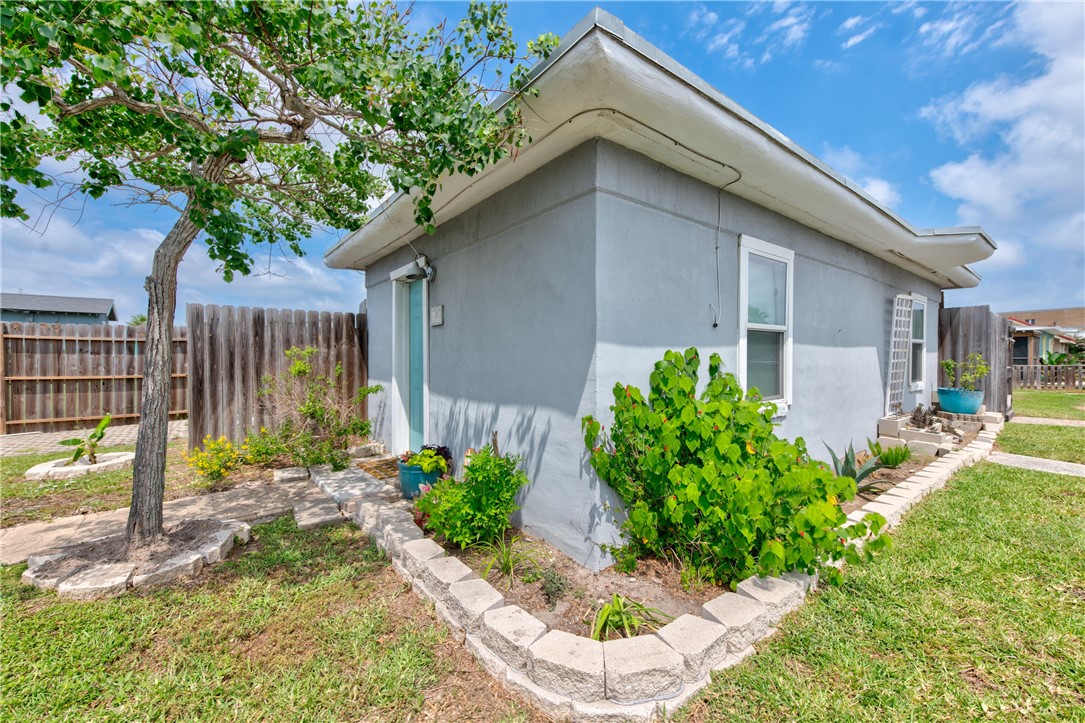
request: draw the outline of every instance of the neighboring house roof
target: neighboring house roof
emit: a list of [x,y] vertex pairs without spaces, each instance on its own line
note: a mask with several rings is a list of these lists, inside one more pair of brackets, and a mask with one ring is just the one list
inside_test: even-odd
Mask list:
[[[916,229],[849,181],[624,26],[611,14],[596,8],[564,38],[555,52],[532,70],[531,84],[540,94],[522,105],[524,124],[535,141],[474,176],[456,175],[443,179],[431,206],[438,224],[458,215],[590,138],[604,137],[714,186],[749,200],[931,280],[943,288],[973,287],[980,277],[965,265],[989,258],[997,246],[980,227]],[[400,193],[380,203],[368,223],[328,250],[324,262],[332,268],[363,268],[423,234],[415,223],[412,198]]]
[[105,315],[108,320],[113,321],[117,319],[113,299],[3,293],[0,297],[0,307],[6,311],[13,311],[37,313],[45,312],[50,313],[66,313],[96,315]]
[[1035,325],[1011,316],[1008,317],[1014,332],[1021,333],[1047,333],[1057,338],[1066,343],[1076,343],[1076,339],[1066,335],[1068,330],[1062,327],[1049,325]]

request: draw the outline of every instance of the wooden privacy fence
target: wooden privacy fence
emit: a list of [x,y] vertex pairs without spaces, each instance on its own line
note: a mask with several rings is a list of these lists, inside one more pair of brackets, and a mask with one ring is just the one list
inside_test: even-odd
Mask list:
[[1012,372],[1014,388],[1051,389],[1085,389],[1085,365],[1015,365]]
[[[962,362],[972,351],[982,354],[990,368],[989,375],[978,384],[984,391],[984,404],[990,412],[1007,413],[1011,407],[1012,385],[1012,334],[1009,320],[991,311],[989,306],[972,306],[974,307],[942,308],[939,314],[939,360],[953,359]],[[939,367],[939,386],[947,386],[949,382]]]
[[[289,366],[284,352],[291,347],[315,347],[318,351],[313,360],[313,374],[333,375],[337,363],[343,366],[337,383],[342,394],[353,397],[358,388],[367,385],[367,368],[364,350],[365,316],[351,313],[283,310],[241,307],[188,305],[186,310],[189,344],[188,390],[189,400],[189,448],[201,444],[206,435],[226,437],[235,442],[241,442],[247,433],[265,425],[268,420],[258,395],[264,375],[274,375]],[[364,403],[358,411],[364,415],[366,411]]]
[[[5,433],[66,431],[91,426],[107,413],[111,413],[117,423],[135,423],[140,411],[146,328],[116,325],[101,325],[7,322],[2,324],[0,343],[0,430]],[[187,336],[183,326],[173,329],[173,354],[170,413],[174,417],[187,414],[185,367]]]

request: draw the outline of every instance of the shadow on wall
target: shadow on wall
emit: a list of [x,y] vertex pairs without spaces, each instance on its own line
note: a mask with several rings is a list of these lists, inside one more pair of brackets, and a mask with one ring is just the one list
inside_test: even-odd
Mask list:
[[461,460],[467,448],[478,449],[490,443],[493,431],[498,431],[499,451],[503,454],[511,453],[523,457],[523,466],[533,484],[541,472],[543,455],[550,437],[551,425],[549,419],[540,427],[536,420],[538,407],[525,408],[516,404],[517,411],[510,421],[507,414],[502,415],[502,406],[458,401],[452,400],[444,411],[443,422],[435,423],[435,436],[438,443],[449,447],[457,461]]

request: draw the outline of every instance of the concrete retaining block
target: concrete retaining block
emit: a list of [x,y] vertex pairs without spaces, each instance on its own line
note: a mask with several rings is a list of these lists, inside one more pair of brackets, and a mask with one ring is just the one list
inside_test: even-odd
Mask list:
[[361,531],[368,536],[375,537],[377,532],[379,532],[379,515],[383,505],[376,502],[359,502],[354,505],[352,517],[355,522]]
[[744,649],[763,637],[767,632],[769,624],[767,611],[764,605],[755,599],[733,593],[725,593],[702,605],[702,617],[722,625],[728,630],[728,651],[735,652]]
[[683,688],[685,659],[657,636],[641,635],[636,637],[604,641],[603,646],[605,673],[605,690],[607,699],[614,702],[629,704],[674,696]]
[[547,689],[567,696],[576,701],[591,702],[605,699],[605,671],[603,643],[558,630],[553,630],[543,636],[529,647],[528,676],[535,683]]
[[517,670],[526,670],[528,666],[528,650],[531,645],[546,633],[546,625],[533,616],[516,605],[510,605],[503,607],[489,610],[483,613],[481,621],[481,639],[489,648],[510,666]]
[[413,578],[422,575],[426,561],[445,556],[445,550],[431,539],[424,538],[404,542],[401,548],[399,559],[400,563]]
[[459,560],[451,557],[432,558],[424,563],[421,579],[431,596],[442,601],[447,599],[449,586],[454,583],[475,577],[474,572]]
[[184,577],[194,577],[198,575],[204,565],[204,558],[200,552],[187,552],[175,556],[166,561],[153,571],[145,574],[133,576],[131,580],[132,586],[136,588],[165,584]]
[[464,644],[491,676],[502,683],[509,666],[489,648],[478,635],[466,634]]
[[728,631],[725,626],[707,619],[688,614],[684,614],[658,631],[656,635],[671,648],[683,657],[684,663],[683,679],[688,683],[699,680],[705,676],[728,655]]
[[884,417],[878,420],[877,428],[879,437],[883,437],[893,439],[899,441],[900,432],[905,429],[906,425],[910,420],[910,416],[901,416],[899,417]]
[[273,482],[278,483],[293,481],[305,480],[309,479],[309,470],[305,467],[287,467],[289,468],[275,469],[273,472]]
[[914,454],[919,454],[931,456],[936,456],[938,452],[939,443],[916,440],[911,440],[907,442],[907,444]]
[[761,602],[765,606],[770,624],[775,622],[802,603],[803,595],[797,585],[777,577],[767,577],[754,576],[742,581],[736,588],[737,593]]
[[448,588],[449,594],[446,601],[447,606],[451,614],[468,633],[478,633],[480,628],[482,615],[489,610],[502,607],[504,603],[504,597],[485,580],[474,578],[453,583]]
[[423,539],[424,535],[423,531],[412,520],[407,522],[398,522],[384,526],[379,539],[381,544],[389,557],[400,557],[402,553],[402,548],[405,543]]
[[532,705],[552,720],[559,721],[575,720],[573,716],[573,702],[569,697],[554,692],[532,681],[526,673],[515,671],[510,668],[506,672],[503,682],[506,688]]
[[61,581],[57,587],[57,592],[60,597],[81,600],[97,599],[107,597],[117,597],[124,593],[135,569],[135,565],[128,563],[115,563],[106,565],[99,565],[79,572]]
[[795,570],[782,574],[780,577],[784,580],[792,583],[799,587],[800,593],[804,596],[812,590],[816,588],[818,579],[816,574],[811,574]]
[[890,501],[881,501],[880,497],[879,500],[867,503],[863,508],[864,511],[877,513],[883,516],[890,527],[895,526],[899,523],[903,515],[904,510],[902,505],[896,504]]
[[572,706],[573,712],[570,718],[578,723],[648,723],[659,720],[656,701],[650,701],[631,705],[621,704],[605,701],[590,703],[573,701]]

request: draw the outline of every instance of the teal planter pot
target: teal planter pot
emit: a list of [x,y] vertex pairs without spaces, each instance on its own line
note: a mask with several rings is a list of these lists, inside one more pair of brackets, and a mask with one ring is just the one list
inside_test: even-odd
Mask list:
[[938,388],[938,396],[940,408],[948,413],[973,415],[977,414],[983,402],[984,392],[980,390],[972,391],[959,388]]
[[439,469],[429,473],[422,472],[421,467],[408,465],[401,461],[398,464],[401,490],[404,498],[411,500],[418,498],[421,494],[421,485],[427,485],[432,486],[437,480],[441,473]]

